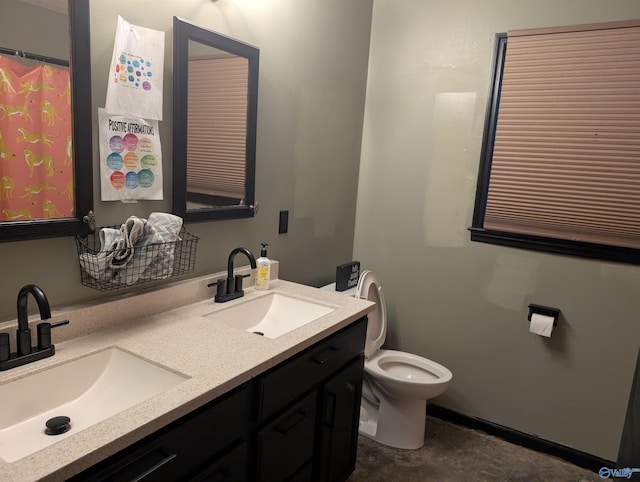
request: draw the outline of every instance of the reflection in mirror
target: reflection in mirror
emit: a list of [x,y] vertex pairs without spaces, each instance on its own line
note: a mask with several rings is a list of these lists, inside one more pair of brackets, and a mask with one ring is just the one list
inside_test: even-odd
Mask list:
[[[2,15],[0,19],[0,241],[75,234],[85,231],[86,227],[80,218],[91,208],[92,194],[91,181],[82,183],[76,180],[92,180],[91,167],[90,89],[88,33],[88,0],[75,0],[69,4],[66,0],[0,0]],[[85,85],[75,90],[80,76]],[[82,118],[86,124],[77,128]]]
[[248,59],[190,40],[189,45],[188,77],[187,162],[187,210],[218,206],[243,205],[245,198],[245,177],[248,71]]
[[73,215],[73,192],[71,92],[68,60],[44,56],[24,51],[15,52],[0,46],[0,158],[3,162],[0,166],[0,210],[4,221],[12,221],[68,217]]
[[254,215],[255,149],[258,64],[259,52],[256,48],[174,17],[174,155],[173,200],[174,212],[191,221],[250,217]]

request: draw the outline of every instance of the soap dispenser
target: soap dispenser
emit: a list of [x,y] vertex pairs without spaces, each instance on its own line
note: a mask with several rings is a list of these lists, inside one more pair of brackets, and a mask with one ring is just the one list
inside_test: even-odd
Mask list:
[[265,243],[261,243],[262,248],[260,257],[256,260],[257,270],[256,269],[255,288],[258,290],[268,290],[270,286],[270,274],[271,260],[267,256],[267,249],[265,248],[269,245]]

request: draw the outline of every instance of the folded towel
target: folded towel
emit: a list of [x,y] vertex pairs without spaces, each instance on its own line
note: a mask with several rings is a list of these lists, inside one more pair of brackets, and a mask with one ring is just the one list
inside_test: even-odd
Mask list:
[[100,251],[95,254],[81,254],[79,258],[81,265],[90,276],[99,281],[112,281],[114,274],[114,270],[110,267],[110,263],[116,252],[125,246],[125,242],[121,230],[113,228],[102,228],[99,233],[100,245]]
[[180,217],[172,214],[159,212],[152,212],[147,221],[154,226],[157,231],[162,237],[165,242],[173,242],[179,240],[179,234],[182,228],[183,223],[183,219]]
[[115,271],[113,278],[114,283],[130,285],[136,282],[143,274],[146,269],[157,255],[159,251],[158,243],[162,243],[162,238],[154,227],[146,219],[142,219],[131,215],[121,227],[121,234],[124,241],[124,246],[120,249],[116,249],[113,256],[110,260],[108,266]]
[[161,279],[166,278],[172,275],[175,255],[175,249],[183,223],[182,218],[169,213],[153,212],[148,219],[149,223],[154,227],[162,238],[164,246],[160,247],[156,256],[143,274],[143,279]]

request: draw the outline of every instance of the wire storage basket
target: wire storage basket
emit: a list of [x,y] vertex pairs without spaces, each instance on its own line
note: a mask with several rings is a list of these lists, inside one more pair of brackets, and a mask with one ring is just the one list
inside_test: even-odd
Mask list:
[[142,283],[155,281],[194,272],[198,238],[182,228],[175,242],[158,242],[129,246],[120,242],[115,249],[104,249],[111,243],[105,242],[105,237],[118,235],[119,227],[110,227],[97,230],[86,236],[75,236],[80,269],[81,283],[86,286],[101,291],[117,290]]

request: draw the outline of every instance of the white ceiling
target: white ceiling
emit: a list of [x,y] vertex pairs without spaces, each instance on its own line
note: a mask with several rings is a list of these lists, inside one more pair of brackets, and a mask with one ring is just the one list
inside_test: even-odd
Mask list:
[[21,0],[21,1],[35,5],[55,11],[64,14],[68,14],[68,4],[67,0]]

